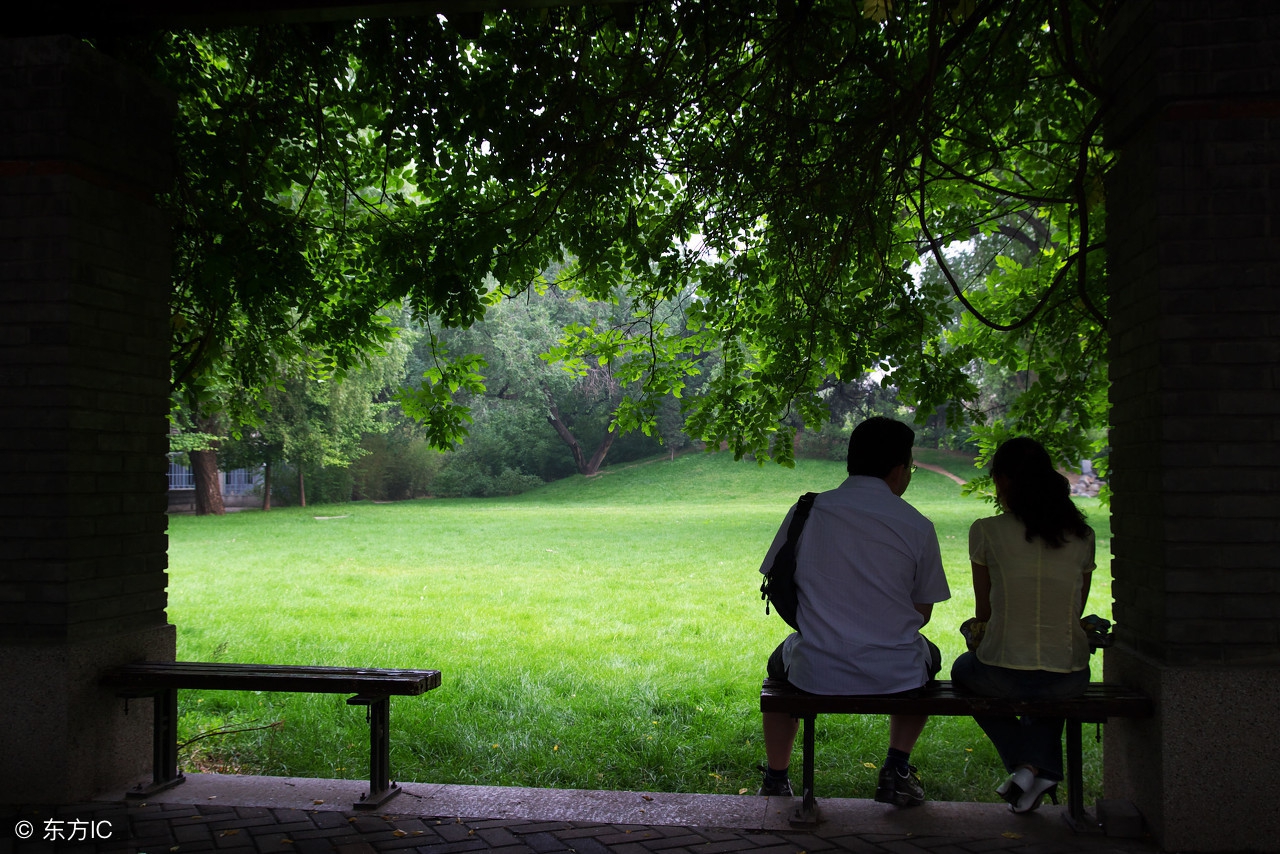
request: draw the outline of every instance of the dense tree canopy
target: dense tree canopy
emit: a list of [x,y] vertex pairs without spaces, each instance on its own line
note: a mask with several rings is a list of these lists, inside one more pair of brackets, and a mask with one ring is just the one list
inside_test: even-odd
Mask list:
[[[1044,435],[1064,459],[1079,460],[1105,420],[1106,305],[1099,88],[1095,42],[1105,10],[1087,0],[869,0],[674,1],[658,4],[590,5],[490,12],[474,30],[434,17],[359,21],[341,25],[173,33],[117,47],[179,94],[181,177],[170,200],[179,221],[174,306],[174,383],[190,399],[251,397],[278,373],[278,361],[319,352],[325,369],[342,371],[392,335],[377,309],[401,302],[431,328],[469,326],[500,300],[549,286],[541,271],[557,264],[556,288],[607,302],[625,293],[626,318],[572,328],[555,354],[572,369],[608,365],[629,395],[614,414],[619,429],[651,428],[663,399],[682,395],[690,430],[707,442],[788,462],[794,423],[820,424],[830,388],[881,371],[923,415],[949,402],[948,417],[979,416],[971,375],[974,362],[988,361],[1031,378],[1007,421],[982,424],[992,438],[1014,429]],[[483,388],[483,362],[458,352],[436,357],[416,402],[438,445],[455,441],[465,428],[456,393]],[[945,247],[974,239],[985,258],[952,271]]]

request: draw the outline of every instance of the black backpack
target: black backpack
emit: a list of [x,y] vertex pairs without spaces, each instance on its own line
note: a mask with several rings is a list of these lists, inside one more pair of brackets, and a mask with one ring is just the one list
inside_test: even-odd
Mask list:
[[795,549],[817,493],[809,492],[800,497],[787,530],[786,540],[775,556],[774,561],[761,584],[761,598],[766,601],[766,615],[771,605],[790,627],[798,630],[797,615],[798,596],[794,578],[796,567]]

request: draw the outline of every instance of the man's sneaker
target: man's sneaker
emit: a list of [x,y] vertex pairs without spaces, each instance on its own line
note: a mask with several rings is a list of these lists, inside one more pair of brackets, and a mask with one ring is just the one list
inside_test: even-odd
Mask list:
[[876,802],[892,804],[899,807],[907,807],[919,805],[924,802],[924,791],[917,774],[916,766],[908,766],[907,772],[903,775],[887,764],[880,769],[875,797]]
[[788,777],[776,778],[771,779],[767,772],[766,766],[759,766],[760,770],[766,773],[761,786],[757,793],[758,796],[774,796],[793,797],[793,791]]
[[774,796],[793,797],[793,792],[789,778],[782,778],[781,780],[773,781],[765,779],[757,793],[758,796]]

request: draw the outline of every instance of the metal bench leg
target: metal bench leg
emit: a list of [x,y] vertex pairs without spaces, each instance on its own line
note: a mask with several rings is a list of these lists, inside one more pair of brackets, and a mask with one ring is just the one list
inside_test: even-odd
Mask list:
[[141,784],[125,793],[126,799],[144,798],[182,783],[186,779],[178,770],[177,725],[177,689],[160,689],[150,694],[153,700],[153,746],[152,783]]
[[1082,721],[1077,719],[1067,719],[1066,724],[1066,750],[1068,782],[1068,808],[1063,818],[1075,833],[1096,833],[1100,832],[1097,822],[1090,817],[1084,808],[1082,744]]
[[366,705],[370,731],[370,791],[352,806],[358,810],[372,810],[376,809],[400,792],[400,787],[389,780],[389,696],[369,696],[361,695],[348,699],[348,705]]
[[802,802],[789,819],[789,823],[795,827],[816,827],[821,821],[814,791],[815,743],[816,715],[803,717],[803,753]]

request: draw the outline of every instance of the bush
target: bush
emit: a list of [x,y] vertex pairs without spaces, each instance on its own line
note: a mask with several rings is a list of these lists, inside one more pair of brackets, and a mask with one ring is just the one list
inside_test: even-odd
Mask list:
[[812,459],[844,462],[847,458],[849,437],[851,430],[828,424],[821,432],[813,432],[802,430],[797,433],[794,445],[794,451],[796,459]]
[[491,489],[486,495],[499,495],[503,496],[519,494],[543,485],[543,481],[535,475],[528,474],[509,468],[505,468],[502,472],[492,480]]
[[452,455],[435,478],[432,485],[432,494],[439,497],[477,497],[490,494],[493,488],[493,478],[486,468],[476,461],[461,453]]
[[465,442],[450,457],[464,456],[479,466],[492,478],[508,469],[538,476],[543,481],[550,481],[575,474],[575,469],[571,453],[546,421],[545,410],[529,406],[487,404],[475,409],[476,420]]
[[505,467],[496,473],[492,471],[473,455],[461,450],[452,455],[433,482],[432,494],[441,497],[484,497],[519,494],[543,485],[544,481],[536,476],[511,467]]
[[[304,486],[307,505],[342,503],[352,500],[354,482],[351,472],[346,468],[315,466],[305,466],[304,471]],[[284,464],[276,466],[272,476],[272,504],[298,506],[299,502],[297,468]]]
[[406,431],[397,431],[387,435],[366,435],[361,445],[368,453],[350,467],[354,482],[353,496],[358,500],[401,500],[428,495],[432,491],[434,478],[446,461],[444,455],[429,447],[423,439]]

